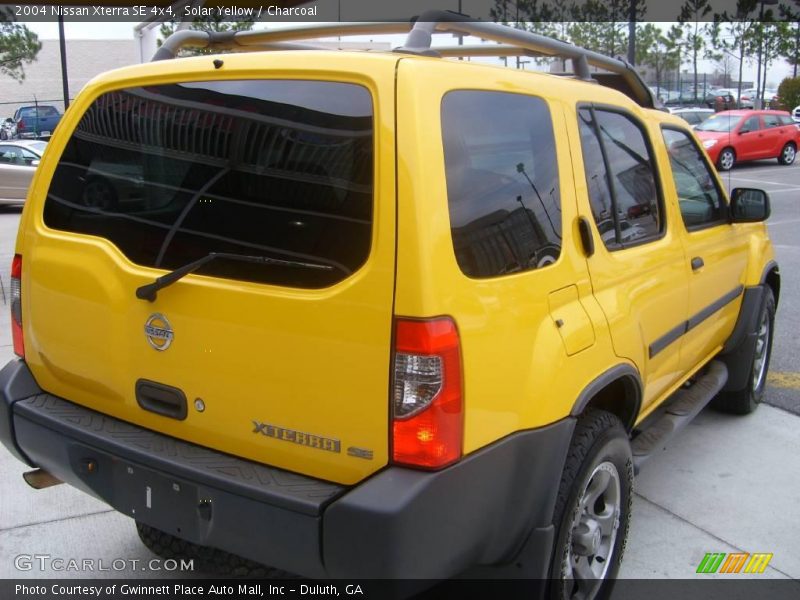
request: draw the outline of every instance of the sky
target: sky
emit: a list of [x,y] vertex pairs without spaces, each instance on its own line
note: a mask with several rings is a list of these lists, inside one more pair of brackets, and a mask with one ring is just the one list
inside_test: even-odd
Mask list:
[[[66,21],[65,26],[65,33],[66,39],[133,39],[135,23],[127,22],[81,23]],[[786,61],[778,60],[770,65],[767,80],[767,87],[777,87],[784,77],[792,77],[792,69]],[[54,22],[26,22],[25,25],[38,34],[41,39],[58,39],[58,24]],[[389,39],[392,46],[401,45],[404,36],[355,36],[348,39],[359,40],[376,40]],[[756,76],[756,67],[753,61],[745,61],[743,73],[743,80],[754,80]],[[714,71],[714,65],[709,61],[701,61],[700,70],[710,73]],[[498,59],[487,59],[487,62],[501,63]],[[659,25],[666,29],[670,23],[660,23]],[[683,66],[683,70],[691,70],[688,64]]]

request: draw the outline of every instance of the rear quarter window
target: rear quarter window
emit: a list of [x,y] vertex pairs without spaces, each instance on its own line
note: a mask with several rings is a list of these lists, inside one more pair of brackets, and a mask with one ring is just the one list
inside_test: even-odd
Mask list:
[[487,278],[545,267],[557,260],[560,254],[562,233],[560,195],[552,121],[546,101],[536,97],[500,92],[460,90],[446,93],[441,106],[442,130],[449,213],[453,245],[458,264],[465,276]]
[[220,259],[208,263],[196,272],[226,278],[304,288],[326,287],[346,278],[366,261],[371,243],[373,204],[373,119],[371,94],[362,86],[333,82],[276,80],[197,82],[126,89],[103,94],[88,108],[66,146],[51,183],[44,208],[44,221],[50,228],[106,238],[136,264],[172,270],[213,252],[265,257],[317,265],[311,268]]

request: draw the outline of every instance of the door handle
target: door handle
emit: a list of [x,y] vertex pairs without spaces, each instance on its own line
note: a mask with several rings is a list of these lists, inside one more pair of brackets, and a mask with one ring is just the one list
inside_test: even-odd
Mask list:
[[579,232],[584,252],[584,253],[587,258],[592,256],[595,252],[595,248],[590,226],[587,218],[582,216],[578,219]]
[[694,257],[691,261],[691,266],[694,271],[698,270],[704,266],[704,262],[702,258],[700,257]]

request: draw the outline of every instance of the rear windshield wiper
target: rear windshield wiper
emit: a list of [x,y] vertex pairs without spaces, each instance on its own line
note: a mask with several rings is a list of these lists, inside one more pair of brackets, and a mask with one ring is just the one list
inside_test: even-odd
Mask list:
[[159,290],[177,281],[215,259],[222,259],[298,268],[321,270],[332,270],[333,266],[260,256],[242,255],[233,253],[211,252],[205,256],[176,269],[163,276],[157,278],[154,282],[136,288],[136,298],[154,302]]

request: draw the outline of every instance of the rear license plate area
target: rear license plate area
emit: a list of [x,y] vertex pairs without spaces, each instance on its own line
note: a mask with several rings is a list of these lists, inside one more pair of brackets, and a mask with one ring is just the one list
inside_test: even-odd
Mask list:
[[137,520],[169,533],[191,540],[197,539],[198,531],[198,492],[196,486],[137,465],[116,460],[113,467],[113,489],[115,490],[114,507],[121,512]]

